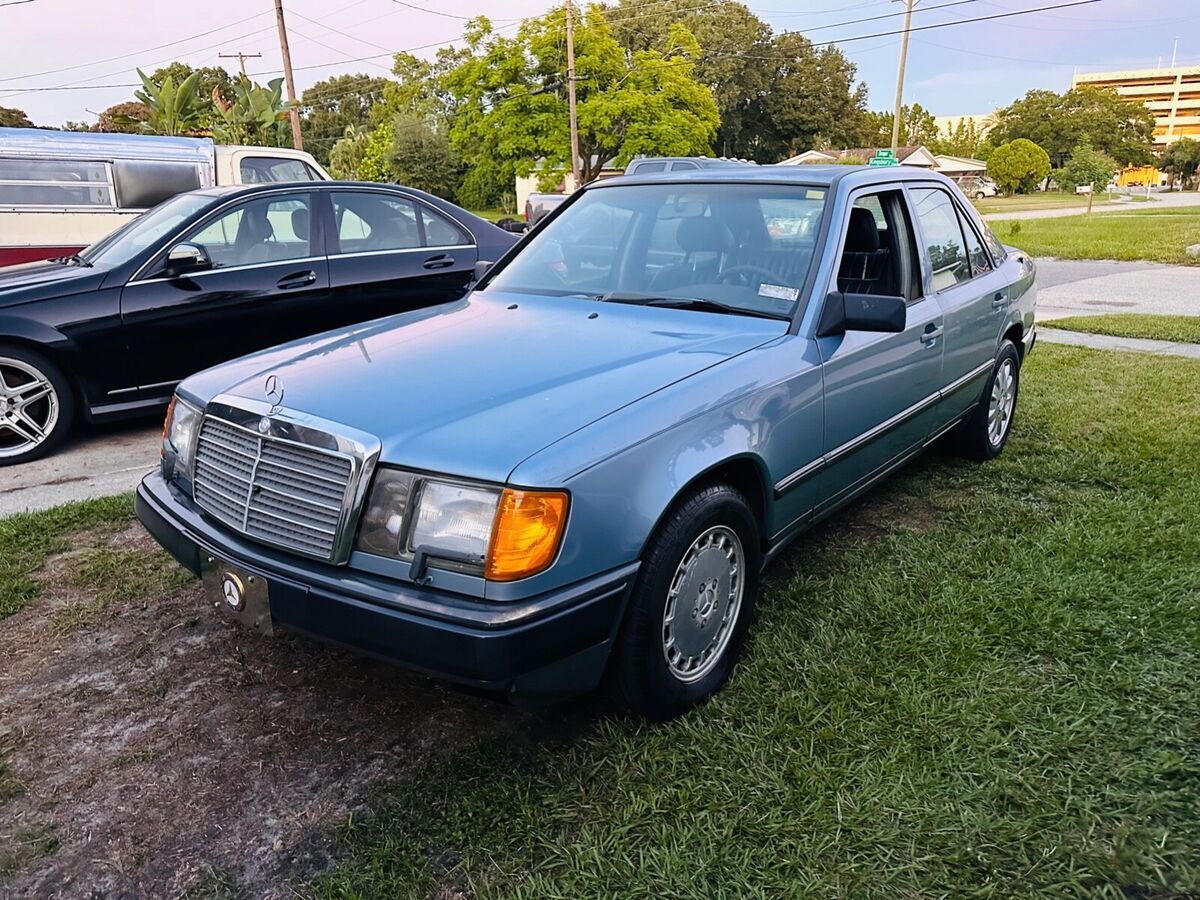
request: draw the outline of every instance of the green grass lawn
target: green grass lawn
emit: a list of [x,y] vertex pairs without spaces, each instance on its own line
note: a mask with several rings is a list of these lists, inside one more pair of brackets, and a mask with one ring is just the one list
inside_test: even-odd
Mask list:
[[129,521],[132,509],[132,499],[130,495],[63,505],[47,511],[20,514],[0,519],[0,620],[19,611],[26,603],[40,592],[41,586],[34,576],[49,556],[66,549],[68,535],[85,530],[112,531]]
[[1175,207],[1171,208],[1137,209],[1099,214],[992,222],[991,227],[1002,241],[1020,248],[1035,256],[1046,256],[1068,259],[1146,260],[1180,264],[1196,264],[1200,261],[1186,254],[1186,247],[1200,242],[1200,207]]
[[[1040,209],[1075,208],[1087,206],[1087,196],[1071,193],[1053,191],[1022,195],[1015,195],[971,200],[982,215],[998,213]],[[1095,196],[1094,206],[1111,205],[1116,202],[1111,200],[1108,195],[1099,191]],[[1146,202],[1145,195],[1131,197],[1133,202]]]
[[1192,897],[1200,886],[1200,466],[1200,363],[1041,345],[1025,370],[1016,430],[1004,456],[983,467],[933,455],[906,470],[854,509],[819,527],[770,569],[749,649],[726,690],[709,705],[667,726],[651,727],[620,718],[601,718],[576,733],[517,746],[483,742],[385,791],[340,833],[341,863],[312,886],[323,897],[509,896],[514,897]]
[[1045,327],[1096,334],[1189,343],[1200,343],[1200,316],[1182,316],[1139,314],[1110,314],[1090,316],[1075,316],[1052,320],[1045,323]]

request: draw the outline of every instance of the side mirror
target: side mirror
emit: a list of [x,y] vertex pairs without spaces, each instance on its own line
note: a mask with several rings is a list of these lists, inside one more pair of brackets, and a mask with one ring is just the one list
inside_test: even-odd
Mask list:
[[482,260],[477,260],[474,267],[473,279],[472,284],[478,283],[488,272],[494,264],[492,261]]
[[182,242],[171,247],[167,255],[165,269],[168,277],[174,277],[193,272],[206,270],[212,268],[212,262],[203,246],[187,242]]
[[817,331],[817,337],[826,337],[852,331],[895,333],[903,332],[906,324],[906,302],[903,297],[895,296],[844,293],[834,290],[827,295]]

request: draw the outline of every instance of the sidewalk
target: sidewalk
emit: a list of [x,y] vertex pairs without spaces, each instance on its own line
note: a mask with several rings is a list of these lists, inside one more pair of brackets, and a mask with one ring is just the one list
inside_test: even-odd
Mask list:
[[1037,340],[1052,343],[1106,350],[1141,352],[1153,354],[1178,356],[1200,360],[1200,344],[1182,343],[1155,340],[1108,336],[1048,328],[1043,325],[1038,325]]
[[[1193,206],[1200,205],[1200,192],[1188,191],[1189,192],[1152,193],[1150,201],[1138,202],[1118,202],[1095,205],[1092,210],[1093,214],[1106,214],[1116,212],[1128,212],[1138,210]],[[982,216],[987,221],[997,221],[1015,219],[1035,219],[1082,215],[1087,213],[1086,206],[1073,207],[1047,208],[990,213]]]

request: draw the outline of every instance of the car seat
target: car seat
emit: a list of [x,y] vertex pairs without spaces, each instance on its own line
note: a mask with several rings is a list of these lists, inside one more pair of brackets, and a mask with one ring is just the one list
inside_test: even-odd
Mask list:
[[881,247],[879,231],[874,216],[870,210],[862,207],[852,207],[838,277],[839,288],[843,293],[882,294],[888,292],[887,275],[890,256],[888,249]]

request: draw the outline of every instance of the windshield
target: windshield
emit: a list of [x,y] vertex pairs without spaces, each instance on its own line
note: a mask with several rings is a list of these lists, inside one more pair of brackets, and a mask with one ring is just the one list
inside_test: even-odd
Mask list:
[[122,227],[83,250],[79,255],[85,262],[112,267],[122,265],[163,237],[196,213],[212,203],[213,197],[194,194],[180,194],[162,203],[130,221]]
[[526,244],[519,254],[490,280],[485,289],[624,302],[652,302],[704,310],[787,317],[792,315],[813,260],[816,236],[827,193],[825,188],[740,182],[720,184],[686,183],[608,186],[588,190]]

